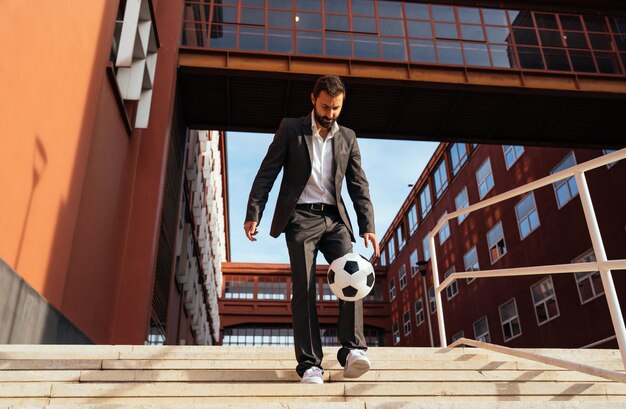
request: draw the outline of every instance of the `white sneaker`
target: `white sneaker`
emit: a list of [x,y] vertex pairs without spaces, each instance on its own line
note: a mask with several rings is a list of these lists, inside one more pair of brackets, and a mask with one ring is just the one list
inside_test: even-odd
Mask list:
[[301,383],[318,384],[323,384],[323,371],[319,367],[313,366],[306,370],[301,379]]
[[370,361],[366,356],[364,351],[357,349],[351,350],[346,359],[346,364],[344,368],[343,374],[344,378],[357,378],[366,373],[370,368]]

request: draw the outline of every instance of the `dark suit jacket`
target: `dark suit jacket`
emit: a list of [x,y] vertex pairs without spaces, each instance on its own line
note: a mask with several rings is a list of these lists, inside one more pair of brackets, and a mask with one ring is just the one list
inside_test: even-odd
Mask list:
[[[270,232],[270,236],[277,237],[283,232],[299,198],[306,185],[311,173],[312,132],[311,127],[311,114],[306,117],[283,119],[255,178],[249,197],[247,208],[246,221],[260,221],[271,189],[280,170],[285,168]],[[361,167],[361,157],[355,133],[351,129],[340,126],[332,140],[333,145],[336,200],[341,218],[349,229],[354,242],[354,234],[345,205],[341,197],[342,184],[345,177],[349,194],[353,202],[357,216],[360,236],[367,232],[375,233],[373,207],[370,199],[367,179]]]

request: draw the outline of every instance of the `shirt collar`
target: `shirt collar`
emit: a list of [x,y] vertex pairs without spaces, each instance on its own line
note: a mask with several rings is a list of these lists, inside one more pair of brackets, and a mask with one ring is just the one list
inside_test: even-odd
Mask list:
[[[318,133],[317,130],[317,125],[315,121],[315,113],[314,108],[311,113],[311,128],[314,134]],[[337,121],[335,121],[328,134],[327,138],[333,138],[335,134],[339,129],[339,125],[338,125]]]

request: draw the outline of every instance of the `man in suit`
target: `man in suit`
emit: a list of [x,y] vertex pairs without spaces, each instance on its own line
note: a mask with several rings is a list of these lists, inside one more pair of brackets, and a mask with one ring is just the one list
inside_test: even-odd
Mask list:
[[[292,315],[295,352],[298,363],[296,370],[304,383],[323,383],[322,348],[316,305],[316,256],[320,250],[328,263],[352,251],[352,242],[356,241],[341,193],[344,178],[357,215],[359,232],[367,247],[372,244],[375,256],[379,256],[378,241],[374,232],[374,216],[367,179],[361,167],[361,158],[355,133],[350,129],[338,125],[337,120],[342,108],[346,89],[338,76],[325,76],[318,79],[311,95],[313,110],[307,117],[283,119],[256,176],[249,197],[244,228],[246,236],[254,242],[257,231],[269,193],[280,170],[284,172],[270,232],[271,236],[277,237],[284,231],[290,259],[292,274]],[[363,313],[362,300],[351,302],[339,300],[338,338],[341,344],[337,357],[344,370],[344,377],[355,378],[368,371],[371,363],[365,354],[367,349],[363,332]]]

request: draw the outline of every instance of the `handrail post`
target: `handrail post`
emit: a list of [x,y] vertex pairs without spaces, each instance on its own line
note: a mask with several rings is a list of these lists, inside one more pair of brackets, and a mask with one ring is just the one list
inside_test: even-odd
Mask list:
[[[591,199],[585,176],[583,172],[576,172],[575,177],[584,213],[592,243],[593,248],[597,261],[604,262],[608,260],[599,227]],[[611,317],[623,362],[624,367],[626,368],[626,330],[617,295],[612,277],[611,270],[607,269],[600,269],[600,274]]]
[[438,270],[436,251],[434,241],[435,233],[433,229],[430,234],[429,243],[431,262],[431,268],[433,276],[433,284],[437,313],[440,341],[440,347],[444,348],[447,347],[446,335],[444,319],[442,307],[441,293],[438,289],[440,284]]

